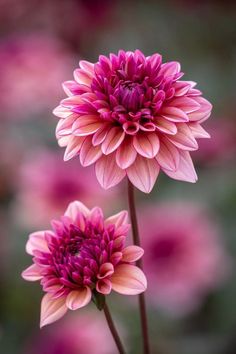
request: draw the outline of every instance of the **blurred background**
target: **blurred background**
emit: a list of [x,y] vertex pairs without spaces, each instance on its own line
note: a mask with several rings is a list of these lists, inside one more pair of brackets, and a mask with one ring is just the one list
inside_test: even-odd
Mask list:
[[[236,127],[235,120],[236,98],[235,94],[236,66],[236,1],[184,0],[143,1],[121,0],[0,0],[0,137],[0,243],[0,352],[10,354],[112,354],[116,352],[102,313],[97,312],[92,304],[83,310],[68,314],[59,322],[39,330],[40,301],[42,294],[39,284],[26,283],[19,275],[32,262],[25,252],[25,244],[30,232],[50,227],[49,221],[63,213],[69,201],[79,199],[89,206],[102,205],[108,215],[128,206],[125,198],[126,183],[106,193],[99,187],[92,168],[81,168],[78,160],[62,163],[63,151],[57,145],[54,132],[57,121],[51,111],[64,96],[60,82],[72,79],[72,72],[82,58],[95,62],[99,54],[115,53],[121,48],[128,50],[140,49],[147,55],[158,52],[163,55],[164,61],[175,60],[180,62],[186,78],[197,82],[204,95],[214,106],[213,114],[204,126],[210,133],[213,139],[200,142],[200,150],[192,154],[200,181],[195,185],[177,182],[161,174],[151,195],[137,193],[141,233],[146,253],[144,261],[149,283],[147,294],[153,354],[236,354],[236,277],[235,269],[236,247],[235,219],[236,211]],[[140,354],[140,337],[136,302],[126,297],[110,295],[109,303],[131,354]]]

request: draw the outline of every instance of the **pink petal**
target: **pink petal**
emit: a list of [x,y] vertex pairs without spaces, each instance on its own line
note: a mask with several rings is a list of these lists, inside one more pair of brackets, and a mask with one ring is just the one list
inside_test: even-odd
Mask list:
[[64,154],[64,161],[68,161],[69,160],[78,154],[85,139],[85,137],[70,136],[70,138]]
[[64,91],[69,97],[74,95],[74,93],[79,86],[78,85],[75,81],[71,80],[63,82],[62,86]]
[[208,101],[202,97],[196,97],[194,98],[201,106],[198,110],[188,115],[190,121],[197,121],[200,123],[206,120],[210,115],[212,108],[212,106],[209,101]]
[[111,124],[103,124],[96,132],[93,136],[92,141],[93,145],[96,146],[101,144],[104,140],[105,139],[107,134],[109,130],[109,125]]
[[105,226],[107,226],[111,224],[116,226],[115,227],[117,228],[121,226],[126,225],[128,221],[128,212],[126,211],[122,211],[110,217],[105,220]]
[[53,112],[54,115],[60,118],[64,118],[63,119],[68,117],[72,114],[74,113],[72,112],[71,111],[71,110],[67,108],[60,105],[54,109]]
[[139,154],[143,156],[148,158],[152,158],[156,156],[159,150],[160,144],[159,139],[156,133],[152,132],[154,133],[141,133],[135,136],[134,135],[133,143],[136,150]]
[[103,124],[103,122],[99,121],[99,117],[96,115],[82,115],[84,116],[80,116],[73,125],[73,134],[77,136],[83,136],[90,135],[96,132]]
[[73,201],[75,202],[71,202],[67,208],[64,215],[70,217],[72,221],[76,221],[78,213],[82,213],[86,217],[90,215],[90,211],[82,202],[78,201]]
[[169,121],[163,117],[160,116],[155,118],[155,124],[158,130],[162,132],[167,134],[174,135],[177,133],[177,128],[175,123]]
[[191,151],[196,150],[198,149],[198,145],[190,129],[187,124],[181,123],[179,123],[178,126],[178,131],[176,135],[172,136],[166,136],[172,143],[180,149]]
[[189,120],[188,115],[180,109],[179,108],[167,106],[168,107],[163,107],[160,113],[163,117],[173,122],[177,122],[175,123],[182,122],[188,122]]
[[127,136],[121,145],[118,149],[116,153],[116,161],[119,167],[123,169],[125,169],[130,166],[134,162],[137,155],[137,151],[135,149],[133,145],[133,138],[128,137]]
[[104,224],[104,217],[102,209],[98,207],[94,207],[90,212],[90,216],[89,220],[95,225],[97,225],[97,227],[99,227],[103,228]]
[[174,171],[176,171],[178,167],[179,163],[179,152],[177,148],[167,139],[163,137],[161,141],[160,149],[158,154],[156,157],[156,159],[158,163],[162,168]]
[[136,295],[141,293],[145,291],[147,287],[147,281],[145,276],[143,272],[137,267],[133,265],[127,264],[121,264],[116,267],[114,273],[111,278],[112,285],[112,289],[117,292],[121,294],[128,295]]
[[156,160],[154,159],[147,159],[143,157],[139,156],[138,155],[135,161],[127,170],[127,174],[129,179],[137,188],[146,193],[149,193],[152,189],[159,173],[160,168]]
[[77,290],[73,290],[67,295],[66,302],[66,306],[71,310],[76,310],[85,306],[91,301],[92,293],[89,287],[85,287]]
[[72,126],[75,121],[78,117],[78,115],[76,114],[71,114],[68,118],[59,120],[59,121],[56,128],[56,134],[57,136],[61,136],[68,135],[72,133]]
[[90,75],[93,75],[94,73],[94,64],[90,62],[83,60],[82,59],[79,63],[79,64],[81,68],[82,69]]
[[112,152],[118,148],[124,139],[125,137],[125,132],[119,127],[112,127],[106,136],[105,139],[102,144],[101,148],[103,153],[106,155],[110,154]]
[[100,146],[96,146],[96,147],[92,145],[92,139],[90,136],[86,138],[83,143],[80,152],[80,161],[83,167],[84,166],[88,166],[92,164],[98,160],[102,155],[102,152]]
[[125,177],[125,171],[119,168],[115,160],[115,155],[113,154],[114,155],[103,156],[96,162],[95,169],[96,175],[99,182],[104,189],[107,189],[116,185]]
[[28,281],[36,281],[42,279],[42,276],[40,274],[40,269],[38,265],[34,264],[33,264],[22,272],[22,274],[21,274],[24,279]]
[[77,83],[89,86],[91,85],[92,79],[91,74],[88,72],[86,72],[82,69],[76,69],[74,72],[74,77]]
[[62,106],[68,108],[72,108],[81,104],[83,104],[83,99],[82,101],[81,95],[75,95],[71,96],[62,100],[61,103]]
[[175,96],[177,96],[177,97],[185,95],[189,90],[192,86],[193,88],[193,84],[197,84],[190,81],[176,81],[173,86],[175,89]]
[[97,281],[96,285],[96,289],[98,292],[103,294],[106,295],[110,294],[110,293],[112,289],[112,284],[110,280],[106,279],[101,279]]
[[187,97],[177,97],[179,98],[175,98],[170,102],[170,106],[175,107],[180,109],[186,113],[190,113],[195,111],[199,109],[200,108],[200,104],[195,100],[191,98]]
[[160,75],[164,75],[165,77],[174,75],[180,71],[181,67],[179,63],[174,61],[170,62],[168,62],[161,65],[161,68],[159,72]]
[[140,247],[133,245],[131,246],[129,246],[123,249],[122,253],[123,253],[122,261],[127,262],[134,262],[136,261],[142,257],[144,253],[144,250]]
[[46,240],[45,239],[45,232],[47,231],[40,231],[32,233],[29,236],[29,238],[26,244],[26,252],[31,255],[33,255],[33,251],[36,250],[38,250],[44,252],[49,252],[49,251]]
[[210,136],[206,130],[204,129],[203,128],[199,123],[195,122],[196,123],[189,123],[188,125],[192,133],[195,138],[210,138]]
[[68,145],[70,141],[70,136],[63,136],[61,137],[57,136],[58,144],[60,147],[64,147]]
[[98,279],[102,279],[107,277],[113,274],[114,272],[114,268],[112,263],[106,262],[108,263],[103,263],[100,267],[99,272],[97,276]]
[[41,304],[41,314],[40,325],[41,329],[44,326],[54,322],[61,318],[67,312],[67,308],[65,302],[65,298],[63,297],[57,299],[53,299],[51,294],[47,293],[43,298]]
[[174,179],[188,182],[195,183],[197,180],[197,175],[191,158],[189,152],[185,151],[179,151],[180,155],[180,160],[179,165],[177,171],[172,171],[164,169],[163,170],[168,176]]

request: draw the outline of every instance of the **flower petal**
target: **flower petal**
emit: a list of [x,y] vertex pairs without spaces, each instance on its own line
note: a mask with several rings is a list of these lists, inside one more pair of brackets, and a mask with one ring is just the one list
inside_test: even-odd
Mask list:
[[172,122],[177,122],[175,123],[184,122],[188,122],[189,120],[188,115],[180,109],[179,108],[167,106],[168,107],[163,107],[160,113],[161,115],[162,116],[168,120],[169,120]]
[[93,136],[92,141],[93,145],[95,146],[99,145],[103,142],[106,137],[107,134],[109,130],[109,124],[103,124],[96,132]]
[[123,249],[122,254],[123,252],[122,261],[127,262],[134,262],[141,258],[143,256],[144,252],[144,251],[141,247],[134,245],[130,245],[132,246],[127,246],[127,247]]
[[178,126],[178,133],[173,136],[167,136],[167,140],[168,139],[176,146],[180,149],[191,151],[199,149],[198,148],[198,144],[193,135],[190,129],[187,124],[183,123],[179,123]]
[[121,264],[116,267],[114,273],[111,278],[112,285],[112,289],[117,292],[121,294],[128,295],[136,295],[141,293],[145,291],[147,287],[147,281],[145,276],[143,272],[137,267],[133,265],[127,264]]
[[177,128],[175,123],[171,122],[163,117],[160,116],[155,118],[155,124],[158,130],[162,132],[167,134],[174,135],[177,133]]
[[197,175],[191,158],[189,152],[185,151],[179,151],[180,155],[180,159],[178,168],[176,171],[172,171],[165,169],[162,170],[170,177],[177,180],[189,182],[194,183],[197,181]]
[[114,267],[112,263],[108,262],[104,263],[100,266],[99,272],[97,276],[98,279],[102,279],[107,277],[113,274],[114,272]]
[[170,102],[170,106],[175,107],[180,109],[186,113],[190,113],[195,111],[199,109],[200,108],[200,104],[195,100],[191,98],[185,96],[183,97],[179,97],[175,98]]
[[41,304],[41,312],[40,325],[41,329],[44,326],[54,322],[61,318],[67,311],[67,308],[65,302],[65,297],[62,297],[57,299],[53,299],[51,294],[47,293],[43,298]]
[[85,137],[70,136],[70,138],[64,154],[64,161],[68,161],[69,160],[78,154],[85,139]]
[[36,250],[38,250],[44,252],[49,252],[49,251],[46,240],[45,239],[45,232],[47,231],[40,231],[32,233],[29,236],[29,238],[26,244],[26,252],[31,255],[33,255],[33,251]]
[[105,156],[103,156],[96,162],[95,169],[96,175],[99,182],[104,189],[107,189],[116,185],[125,177],[125,171],[119,168],[115,160],[115,154],[111,155]]
[[23,278],[24,279],[28,281],[36,281],[42,279],[42,276],[40,274],[40,267],[38,265],[34,264],[33,264],[30,266],[21,273],[23,274],[21,274]]
[[53,110],[53,114],[58,117],[61,118],[66,118],[73,114],[73,112],[69,109],[66,107],[64,107],[60,105],[58,106]]
[[179,163],[179,150],[167,139],[162,137],[161,141],[160,148],[158,155],[157,154],[156,159],[158,163],[162,168],[174,171],[176,171],[178,167]]
[[101,121],[99,121],[99,117],[96,115],[83,115],[78,118],[73,125],[73,134],[76,136],[83,136],[90,135],[96,132],[103,124],[103,122]]
[[192,122],[194,123],[189,123],[188,125],[192,133],[195,138],[210,138],[210,136],[206,130],[198,123],[196,122]]
[[77,290],[73,290],[67,295],[66,302],[66,306],[71,310],[76,310],[85,306],[91,301],[92,293],[90,288],[89,287],[85,287]]
[[71,202],[67,208],[64,215],[70,217],[74,222],[75,220],[76,222],[78,213],[82,213],[84,216],[88,216],[90,215],[90,211],[82,202],[78,201],[73,201],[75,202]]
[[115,227],[117,228],[123,225],[127,224],[128,220],[128,212],[126,211],[122,211],[110,217],[105,220],[105,226],[107,226],[111,224],[116,226]]
[[96,146],[96,147],[92,145],[92,139],[90,136],[86,138],[83,143],[80,152],[80,161],[83,167],[84,166],[85,167],[90,165],[97,161],[102,155],[102,152],[100,146]]
[[96,285],[96,289],[98,292],[103,294],[106,295],[110,294],[110,293],[112,289],[112,284],[110,280],[108,279],[101,279],[97,281]]
[[139,133],[138,135],[134,136],[133,141],[134,146],[137,152],[141,155],[148,158],[152,158],[156,156],[159,150],[160,144],[159,139],[156,133],[152,132],[153,133]]
[[126,137],[122,144],[121,144],[117,150],[116,155],[116,161],[119,167],[123,169],[125,169],[130,166],[134,162],[137,155],[137,152],[134,147],[133,142],[133,138],[131,137]]
[[146,193],[150,193],[154,185],[156,180],[159,173],[160,168],[156,160],[154,159],[147,159],[143,157],[139,156],[138,155],[135,161],[126,171],[129,179],[137,188]]
[[112,127],[106,136],[105,139],[102,144],[101,148],[103,153],[106,155],[110,154],[112,152],[118,148],[124,139],[125,137],[125,132],[119,127]]

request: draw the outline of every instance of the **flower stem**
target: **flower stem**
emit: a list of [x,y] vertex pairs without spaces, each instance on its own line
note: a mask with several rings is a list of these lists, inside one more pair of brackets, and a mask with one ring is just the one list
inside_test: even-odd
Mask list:
[[[133,243],[138,246],[142,246],[141,245],[139,234],[137,218],[136,211],[134,195],[134,188],[131,182],[128,179],[128,196],[130,215],[132,227],[133,239]],[[146,311],[145,297],[144,293],[140,293],[142,294],[139,294],[139,307],[141,323],[142,328],[143,340],[143,353],[146,354],[150,354],[149,339],[148,331],[148,327]],[[143,266],[142,259],[139,259],[137,262],[138,267],[143,270]]]
[[112,318],[108,307],[106,303],[105,303],[103,308],[107,322],[107,323],[112,334],[114,340],[116,344],[119,354],[125,354],[125,351],[122,343],[118,333],[116,329]]

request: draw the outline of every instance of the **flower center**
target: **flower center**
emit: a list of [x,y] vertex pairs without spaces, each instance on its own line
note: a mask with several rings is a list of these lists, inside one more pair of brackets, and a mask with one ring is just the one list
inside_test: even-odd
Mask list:
[[129,81],[125,81],[119,85],[119,100],[122,105],[128,112],[132,112],[135,113],[139,110],[140,106],[140,104],[142,101],[142,97],[144,94],[144,88],[141,84]]

